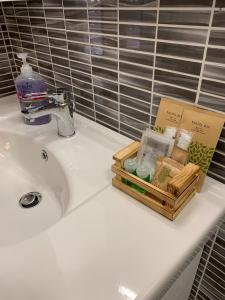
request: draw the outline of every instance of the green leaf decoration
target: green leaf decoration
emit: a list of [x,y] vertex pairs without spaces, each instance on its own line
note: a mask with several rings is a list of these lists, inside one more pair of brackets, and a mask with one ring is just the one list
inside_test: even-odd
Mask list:
[[157,132],[161,133],[162,135],[164,133],[165,129],[165,128],[159,126],[155,126],[154,130]]
[[206,173],[208,169],[212,159],[213,153],[214,155],[215,148],[211,148],[204,145],[196,141],[190,144],[188,151],[189,152],[188,161],[200,166],[202,171],[205,173]]

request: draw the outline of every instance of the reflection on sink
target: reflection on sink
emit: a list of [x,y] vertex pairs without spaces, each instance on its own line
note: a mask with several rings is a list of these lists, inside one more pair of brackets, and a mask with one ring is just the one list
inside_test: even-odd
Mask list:
[[[51,152],[46,149],[48,154],[48,161],[44,160],[41,154],[44,147],[40,144],[33,141],[29,138],[9,132],[4,131],[0,133],[0,189],[1,193],[0,200],[0,247],[2,247],[22,241],[35,235],[57,222],[60,219],[67,208],[69,199],[69,190],[65,175],[60,164]],[[20,197],[29,192],[39,192],[42,196],[42,201],[37,206],[30,208],[22,208],[19,204]]]

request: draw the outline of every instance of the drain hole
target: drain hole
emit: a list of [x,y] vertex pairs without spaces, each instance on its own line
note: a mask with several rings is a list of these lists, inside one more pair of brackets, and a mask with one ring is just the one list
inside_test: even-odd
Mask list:
[[32,192],[28,193],[22,196],[19,201],[19,205],[24,208],[30,208],[35,206],[39,204],[42,198],[41,194],[37,192]]

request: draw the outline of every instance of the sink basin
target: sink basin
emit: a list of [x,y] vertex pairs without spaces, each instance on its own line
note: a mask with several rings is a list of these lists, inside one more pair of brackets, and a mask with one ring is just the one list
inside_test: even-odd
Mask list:
[[[69,199],[69,190],[66,178],[63,169],[58,161],[50,151],[37,142],[28,137],[10,132],[4,131],[0,133],[0,189],[1,193],[0,200],[0,247],[2,247],[17,243],[29,238],[39,233],[57,222],[63,215],[67,208]],[[42,198],[39,204],[33,207],[23,208],[19,203],[20,197],[30,192],[37,192],[41,194]],[[43,149],[47,151],[48,158],[44,160],[42,154]]]

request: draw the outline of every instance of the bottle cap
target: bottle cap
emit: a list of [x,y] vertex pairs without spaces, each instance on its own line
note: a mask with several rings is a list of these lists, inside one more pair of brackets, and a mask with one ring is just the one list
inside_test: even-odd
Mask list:
[[136,157],[134,158],[129,158],[124,161],[124,169],[130,173],[133,173],[136,169],[137,168]]
[[29,54],[25,52],[23,53],[19,53],[17,54],[18,58],[21,58],[23,62],[23,64],[21,68],[21,73],[24,74],[28,74],[32,73],[32,68],[26,61],[28,55]]
[[137,168],[136,173],[137,171],[137,176],[141,178],[142,179],[143,179],[147,178],[150,174],[149,168],[143,161]]

